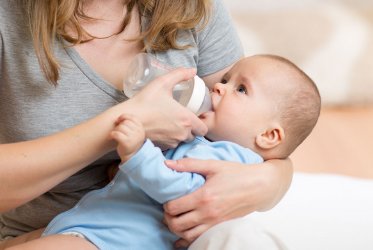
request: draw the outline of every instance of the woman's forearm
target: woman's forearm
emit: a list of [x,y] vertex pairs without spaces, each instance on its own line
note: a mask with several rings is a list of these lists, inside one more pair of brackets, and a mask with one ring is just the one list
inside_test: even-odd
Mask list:
[[257,211],[265,211],[274,207],[283,197],[286,193],[290,186],[292,180],[293,172],[293,168],[291,160],[289,158],[281,160],[269,160],[263,163],[263,166],[258,167],[264,167],[264,171],[262,171],[262,181],[263,189],[267,192],[268,196],[266,199],[262,199],[262,204],[258,204]]
[[113,127],[114,121],[119,114],[119,108],[115,107],[100,115],[79,125],[52,135],[29,141],[0,145],[0,211],[4,211],[21,205],[47,191],[64,180],[114,148],[114,143],[110,140],[108,135]]

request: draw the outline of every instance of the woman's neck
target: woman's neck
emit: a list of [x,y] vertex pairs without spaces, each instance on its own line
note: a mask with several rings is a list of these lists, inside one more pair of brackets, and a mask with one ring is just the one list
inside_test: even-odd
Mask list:
[[83,19],[79,20],[84,29],[90,34],[96,37],[107,37],[117,33],[121,30],[122,23],[123,19],[127,13],[126,5],[124,0],[84,0],[83,3],[83,10],[84,14],[94,19]]
[[130,40],[139,36],[141,29],[139,13],[135,5],[133,9],[130,21],[121,33],[122,22],[127,9],[123,1],[118,1],[111,0],[105,1],[95,0],[90,0],[85,2],[84,10],[86,15],[98,20],[86,19],[88,20],[80,20],[82,27],[91,35],[100,38],[76,45],[75,48],[82,58],[90,65],[92,69],[108,82],[118,89],[122,89],[123,76],[130,62],[136,54],[140,52],[143,46],[142,41],[136,40]]

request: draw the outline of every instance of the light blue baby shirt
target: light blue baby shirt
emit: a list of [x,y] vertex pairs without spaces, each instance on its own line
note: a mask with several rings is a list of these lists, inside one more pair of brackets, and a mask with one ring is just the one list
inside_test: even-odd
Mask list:
[[47,228],[44,235],[56,234],[66,232],[77,232],[82,234],[100,249],[109,250],[123,249],[140,250],[148,249],[157,250],[173,249],[173,243],[179,238],[169,231],[162,221],[163,217],[163,211],[162,204],[194,191],[203,185],[205,181],[204,177],[196,173],[178,172],[167,167],[163,162],[167,159],[177,160],[186,157],[202,159],[211,159],[232,161],[250,164],[263,162],[262,158],[254,152],[237,144],[225,141],[210,142],[201,137],[197,137],[194,141],[180,144],[176,149],[168,150],[164,156],[160,149],[154,146],[151,141],[147,140],[138,152],[129,160],[120,166],[120,170],[111,183],[102,189],[93,191],[84,196],[74,208],[56,217]]

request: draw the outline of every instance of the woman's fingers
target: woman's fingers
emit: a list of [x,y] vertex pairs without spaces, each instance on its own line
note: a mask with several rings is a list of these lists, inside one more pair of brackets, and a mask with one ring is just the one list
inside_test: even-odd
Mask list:
[[172,148],[176,147],[181,141],[189,141],[193,140],[195,136],[201,136],[207,134],[207,126],[194,114],[185,107],[175,101],[172,95],[172,90],[175,85],[183,81],[191,79],[196,73],[195,69],[179,68],[155,79],[151,82],[131,99],[127,101],[131,107],[128,111],[137,115],[141,120],[146,132],[147,138],[151,139],[155,144],[163,149]]
[[[165,75],[160,78],[160,80],[163,80],[163,85],[167,88],[172,92],[172,89],[179,83],[183,81],[189,80],[195,76],[196,72],[196,70],[192,68],[178,68]],[[196,136],[204,136],[207,132],[207,127],[197,116],[193,115],[190,116],[191,122],[191,133],[184,139],[187,141],[191,141]]]
[[196,69],[192,68],[178,68],[173,70],[168,73],[157,78],[148,84],[149,87],[153,84],[157,85],[157,87],[163,86],[164,87],[171,91],[174,87],[174,86],[183,81],[185,81],[189,80],[194,77],[196,73]]
[[181,216],[175,217],[165,214],[165,221],[170,230],[181,238],[175,244],[175,246],[182,247],[187,247],[197,238],[203,233],[210,228],[214,224],[200,224],[200,215],[198,215],[198,212],[191,212]]
[[[174,216],[186,213],[197,208],[201,208],[201,206],[206,206],[206,204],[211,203],[212,199],[214,199],[214,194],[210,192],[210,189],[206,188],[206,184],[201,188],[194,192],[171,201],[167,202],[164,206],[164,210],[171,215]],[[191,172],[198,173],[202,175],[207,179],[214,174],[219,171],[221,163],[220,161],[204,160],[200,160],[188,158],[186,158],[175,161],[168,160],[164,163],[169,167],[180,172]]]
[[182,233],[181,239],[175,242],[175,246],[178,247],[187,247],[200,236],[209,229],[212,225],[202,224],[198,226],[188,230]]
[[[251,199],[251,192],[246,183],[250,181],[250,177],[253,169],[237,162],[233,162],[210,160],[198,160],[185,158],[177,161],[166,161],[166,164],[177,171],[185,171],[199,173],[206,177],[206,183],[200,188],[194,192],[169,202],[164,205],[165,212],[165,219],[171,231],[188,242],[193,240],[209,228],[216,224],[226,220],[239,217],[253,211],[255,207],[256,201]],[[257,183],[254,178],[251,182]]]
[[169,214],[165,213],[164,215],[164,219],[169,229],[177,235],[181,237],[182,237],[181,233],[196,226],[200,223],[198,214],[195,213],[197,212],[192,212],[177,216],[172,216]]
[[198,190],[190,194],[186,195],[174,200],[170,201],[163,205],[165,212],[173,216],[175,216],[186,213],[192,210],[196,207],[198,206],[198,201],[202,199],[200,198],[201,194],[202,193]]
[[178,215],[173,215],[165,211],[164,217],[165,221],[168,226],[170,230],[179,236],[184,238],[185,232],[190,230],[193,228],[203,225],[213,225],[217,223],[224,218],[221,211],[219,209],[207,204],[203,205],[204,198],[200,204],[197,209],[190,210]]
[[189,247],[189,246],[191,243],[184,239],[181,238],[177,240],[174,244],[174,246],[176,249],[181,248],[185,248]]
[[[167,89],[170,94],[173,88],[179,83],[183,81],[189,80],[195,76],[196,70],[192,68],[178,68],[156,79],[149,84],[149,88],[162,86]],[[188,119],[190,119],[189,124],[191,125],[190,130],[183,139],[183,141],[189,141],[193,140],[195,136],[204,136],[207,132],[207,126],[196,116],[191,113],[190,114]]]

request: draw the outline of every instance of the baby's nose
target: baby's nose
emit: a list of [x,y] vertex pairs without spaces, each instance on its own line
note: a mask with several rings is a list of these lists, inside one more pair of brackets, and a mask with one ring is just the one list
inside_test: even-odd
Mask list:
[[221,95],[225,93],[225,91],[226,85],[221,83],[216,83],[213,88],[213,92],[215,92]]

